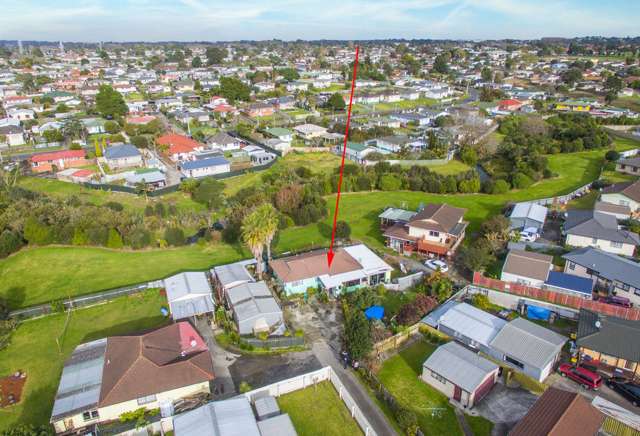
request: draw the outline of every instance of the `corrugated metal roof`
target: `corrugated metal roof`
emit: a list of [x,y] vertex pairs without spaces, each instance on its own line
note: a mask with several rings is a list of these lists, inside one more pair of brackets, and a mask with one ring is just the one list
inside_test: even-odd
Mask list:
[[555,271],[550,271],[548,278],[545,284],[549,286],[578,293],[581,294],[590,296],[593,290],[594,284],[592,279]]
[[444,314],[440,317],[439,324],[455,331],[483,345],[488,346],[491,341],[507,323],[503,320],[466,303],[461,303],[452,307]]
[[202,295],[211,294],[212,290],[205,272],[186,272],[180,273],[163,280],[167,294],[168,301],[170,302],[195,295]]
[[259,429],[262,436],[297,436],[297,433],[291,419],[288,414],[283,414],[258,422]]
[[386,219],[396,221],[408,222],[417,212],[407,210],[389,207],[385,211],[381,213],[378,217],[382,219]]
[[246,300],[254,298],[273,297],[265,282],[261,281],[259,282],[254,282],[244,283],[227,290],[228,299],[231,305],[234,305]]
[[203,295],[185,300],[181,300],[170,302],[170,310],[173,320],[179,320],[202,314],[211,313],[215,311],[215,306],[211,295]]
[[254,280],[247,270],[244,263],[239,262],[237,263],[213,267],[213,271],[221,285],[226,288],[227,286],[234,285],[244,282],[251,282]]
[[530,202],[524,202],[522,203],[517,203],[514,207],[512,212],[509,218],[525,218],[532,219],[541,223],[545,223],[547,212],[548,211],[546,207]]
[[456,342],[450,342],[437,348],[424,363],[423,366],[435,372],[466,391],[472,393],[478,388],[490,373],[498,370],[499,366],[471,351]]
[[523,318],[516,318],[503,327],[490,344],[492,348],[510,356],[528,365],[538,368],[543,368],[559,353],[567,338]]
[[617,280],[621,282],[632,286],[636,288],[640,288],[640,264],[630,260],[595,248],[587,247],[575,250],[562,257],[568,261],[573,262],[586,268],[596,271],[598,275],[609,280]]
[[68,415],[89,409],[97,405],[100,395],[107,338],[102,339],[79,345],[74,351],[72,355],[65,363],[52,410],[52,421],[56,420]]
[[246,397],[241,396],[232,399],[213,402],[206,405],[177,416],[173,418],[175,436],[261,436],[251,405]]

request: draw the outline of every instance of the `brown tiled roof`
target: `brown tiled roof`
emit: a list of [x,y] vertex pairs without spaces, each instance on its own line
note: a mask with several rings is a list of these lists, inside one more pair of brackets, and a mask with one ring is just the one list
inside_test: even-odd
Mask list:
[[590,404],[587,399],[578,394],[549,387],[524,417],[510,432],[508,436],[592,436],[597,435],[605,416]]
[[623,214],[630,215],[631,211],[629,206],[615,204],[602,201],[595,202],[594,210],[606,213],[619,214]]
[[142,335],[108,337],[107,342],[99,406],[106,406],[199,383],[210,381],[214,379],[213,365],[210,353],[202,338],[188,322],[179,322]]
[[335,255],[330,270],[328,266],[326,250],[318,250],[294,256],[279,259],[271,261],[270,266],[281,280],[286,283],[324,275],[335,275],[357,270],[363,267],[351,256],[344,249],[340,248],[335,251]]
[[425,208],[416,214],[409,223],[409,226],[449,233],[463,217],[467,209],[458,208],[443,204],[427,204]]
[[635,182],[629,182],[617,183],[609,186],[602,189],[601,193],[604,194],[616,193],[620,193],[628,197],[637,202],[640,202],[640,180]]
[[547,278],[554,257],[540,253],[511,249],[508,254],[503,269],[504,272],[545,281]]
[[385,230],[383,236],[388,237],[410,241],[415,241],[419,238],[409,235],[408,232],[407,225],[403,224],[396,224],[391,226]]

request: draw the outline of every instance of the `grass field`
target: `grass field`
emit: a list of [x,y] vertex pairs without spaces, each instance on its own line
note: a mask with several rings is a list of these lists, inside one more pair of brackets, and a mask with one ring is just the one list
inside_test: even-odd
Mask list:
[[[436,346],[423,341],[419,341],[385,361],[378,375],[380,380],[402,406],[411,410],[417,415],[419,426],[425,435],[463,435],[462,431],[455,416],[454,410],[445,396],[418,378],[422,371],[422,365],[428,356],[435,350]],[[443,409],[439,417],[433,416],[431,412],[433,408]]]
[[474,435],[475,436],[490,436],[493,428],[493,423],[482,417],[477,416],[465,415],[468,423]]
[[380,103],[373,105],[369,105],[377,110],[382,111],[387,111],[403,109],[410,109],[423,106],[432,106],[438,104],[439,102],[438,100],[429,98],[423,98],[425,97],[414,100],[403,100],[396,102],[384,103]]
[[269,171],[274,171],[279,168],[284,167],[296,168],[302,166],[311,170],[315,173],[328,172],[332,171],[340,165],[340,159],[336,154],[322,152],[316,153],[303,153],[291,152],[283,158],[278,160],[271,168],[265,171],[258,172],[254,172],[226,179],[224,181],[226,185],[225,192],[228,195],[233,195],[242,189],[252,186],[258,186],[261,184],[262,176]]
[[166,300],[156,291],[150,291],[144,294],[120,298],[109,303],[73,311],[65,333],[61,338],[61,354],[55,341],[63,332],[67,314],[59,314],[23,322],[13,333],[10,344],[0,352],[0,376],[5,376],[19,370],[26,372],[27,377],[22,400],[19,404],[8,408],[0,409],[0,433],[18,423],[43,424],[48,423],[63,364],[78,344],[108,336],[132,333],[164,324],[168,320],[160,315],[160,307],[166,304]]
[[162,278],[185,269],[205,269],[211,265],[229,262],[250,256],[248,252],[243,252],[228,245],[217,245],[203,248],[192,246],[175,249],[140,251],[120,251],[90,247],[48,247],[25,249],[0,262],[0,297],[7,299],[12,309],[29,306],[71,296],[82,295],[106,289]]
[[165,204],[175,204],[178,209],[183,210],[204,210],[204,206],[193,201],[189,195],[179,192],[168,194],[161,197],[146,199],[142,196],[126,193],[98,190],[87,188],[77,184],[57,180],[32,177],[23,177],[18,182],[21,187],[29,190],[46,194],[59,199],[66,199],[71,196],[75,196],[84,202],[99,205],[112,201],[118,202],[127,208],[135,210],[143,210],[147,204],[154,204],[161,201]]
[[288,413],[299,436],[317,436],[332,435],[341,436],[362,435],[363,433],[357,423],[352,417],[330,382],[326,381],[311,387],[280,396],[277,401],[283,413]]

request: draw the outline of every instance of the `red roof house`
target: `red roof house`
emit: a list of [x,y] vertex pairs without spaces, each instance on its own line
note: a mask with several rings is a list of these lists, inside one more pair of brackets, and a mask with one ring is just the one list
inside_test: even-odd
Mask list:
[[178,161],[186,159],[191,154],[195,151],[203,149],[203,145],[191,138],[181,135],[170,133],[172,134],[167,134],[160,137],[156,140],[159,145],[164,145],[169,147],[167,153],[172,161]]
[[519,109],[523,106],[523,103],[518,100],[512,99],[507,99],[499,102],[498,107],[499,111],[515,111]]
[[54,166],[59,169],[89,165],[91,162],[85,158],[85,150],[63,150],[52,152],[42,153],[31,156],[31,164],[33,172],[40,172],[53,171]]

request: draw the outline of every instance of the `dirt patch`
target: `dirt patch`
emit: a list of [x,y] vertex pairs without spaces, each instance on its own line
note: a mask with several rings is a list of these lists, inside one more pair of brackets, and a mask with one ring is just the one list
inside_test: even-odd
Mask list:
[[20,372],[6,377],[0,378],[0,408],[2,408],[19,403],[20,401],[23,388],[26,381],[26,374]]
[[241,382],[247,382],[254,389],[316,370],[322,368],[322,366],[314,354],[310,351],[286,353],[281,355],[260,356],[242,355],[229,367],[230,374],[237,391]]

